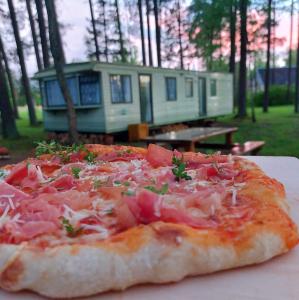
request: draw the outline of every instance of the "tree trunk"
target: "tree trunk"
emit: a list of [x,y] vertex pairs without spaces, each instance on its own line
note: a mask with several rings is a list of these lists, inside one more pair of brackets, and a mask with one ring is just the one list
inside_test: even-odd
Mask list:
[[0,37],[0,53],[2,53],[2,57],[5,65],[5,69],[7,76],[8,81],[10,88],[12,101],[13,107],[13,111],[15,118],[19,118],[19,115],[17,103],[17,95],[14,83],[12,76],[11,70],[9,64],[6,54],[1,36]]
[[233,99],[234,107],[236,106],[235,99],[235,64],[236,48],[236,44],[235,46],[236,40],[236,17],[237,13],[236,0],[231,0],[230,11],[230,49],[229,68],[229,72],[232,74],[233,78]]
[[240,29],[241,41],[240,58],[239,81],[239,91],[238,96],[239,100],[238,115],[240,117],[245,117],[246,115],[246,96],[247,74],[246,62],[247,58],[247,12],[248,0],[240,0],[240,9],[241,25]]
[[179,46],[180,64],[180,68],[183,69],[184,69],[184,58],[183,53],[182,38],[181,17],[181,11],[180,0],[178,0],[177,3],[178,10],[177,14],[178,30]]
[[44,69],[50,67],[50,63],[49,50],[48,41],[47,37],[45,21],[43,9],[43,0],[35,0],[38,18],[39,29],[41,42],[43,58]]
[[290,21],[290,42],[289,46],[288,65],[288,79],[287,88],[286,103],[289,103],[290,96],[291,82],[291,77],[292,59],[292,51],[293,33],[293,20],[294,4],[294,0],[292,0],[291,4]]
[[77,130],[77,121],[76,114],[70,92],[68,88],[66,79],[64,75],[64,71],[63,68],[65,64],[65,59],[59,28],[56,12],[54,0],[45,0],[48,17],[50,44],[51,52],[54,60],[54,64],[60,88],[63,96],[66,102],[69,131],[71,142],[75,143],[79,143],[79,138]]
[[149,14],[150,16],[150,11],[149,0],[146,0],[146,9],[147,23],[147,27],[148,43],[148,49],[149,61],[149,65],[152,66],[153,66],[152,50],[151,43],[151,32],[150,23],[150,19]]
[[142,62],[144,66],[146,66],[146,62],[145,45],[144,31],[143,20],[142,2],[142,0],[138,0],[138,7],[139,17],[140,31],[141,37],[142,55]]
[[264,100],[263,103],[263,112],[268,112],[269,102],[269,94],[270,74],[270,61],[271,41],[271,12],[272,0],[268,0],[268,7],[267,26],[267,57],[266,61],[265,80]]
[[[297,40],[297,50],[296,67],[296,74],[295,91],[295,113],[299,113],[299,35],[298,33]],[[298,23],[297,28],[299,34],[299,17],[298,19]]]
[[2,59],[4,58],[3,53],[4,55],[3,49],[0,49],[0,104],[1,118],[2,136],[5,138],[18,138],[19,134],[16,125],[14,115],[9,98],[8,88],[7,87],[4,67],[2,63]]
[[272,66],[273,70],[272,75],[272,81],[274,85],[275,83],[275,77],[276,59],[276,10],[275,1],[274,1],[272,6],[273,14],[273,33],[272,38],[273,36],[272,53]]
[[105,47],[104,51],[106,60],[107,63],[109,61],[108,44],[108,36],[107,31],[106,14],[106,3],[107,2],[103,1],[103,23],[104,31],[105,43]]
[[12,24],[15,39],[17,48],[17,52],[19,59],[20,66],[22,75],[22,81],[28,108],[30,123],[32,125],[37,125],[37,119],[36,117],[34,104],[31,93],[29,80],[28,77],[27,72],[22,45],[22,43],[20,37],[19,30],[13,3],[13,0],[7,0],[9,8],[10,16]]
[[121,60],[122,62],[126,62],[126,55],[124,47],[124,42],[122,32],[120,19],[119,8],[118,0],[115,0],[116,13],[117,23],[118,30],[119,34],[119,38],[120,50]]
[[161,67],[161,31],[159,17],[159,13],[158,0],[153,0],[154,7],[155,25],[156,40],[157,54],[157,61],[158,67]]
[[30,25],[32,36],[35,53],[37,64],[38,70],[41,71],[43,67],[42,68],[42,64],[40,56],[39,47],[36,32],[34,20],[32,12],[31,4],[31,0],[26,0],[26,5],[29,18]]
[[98,42],[97,38],[97,34],[95,22],[93,8],[92,0],[89,0],[89,4],[91,17],[91,21],[93,30],[93,35],[95,47],[95,53],[97,61],[100,61],[100,55]]

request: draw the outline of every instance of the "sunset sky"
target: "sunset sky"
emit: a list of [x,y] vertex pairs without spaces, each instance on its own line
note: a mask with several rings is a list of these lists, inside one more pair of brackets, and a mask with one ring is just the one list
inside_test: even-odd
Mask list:
[[[89,17],[89,8],[87,0],[63,0],[59,1],[58,10],[59,20],[69,26],[63,36],[63,38],[66,56],[68,62],[77,61],[82,61],[87,60],[87,51],[84,39],[86,34],[87,20]],[[286,38],[287,40],[283,47],[277,47],[277,54],[280,54],[280,58],[277,64],[282,64],[286,54],[286,50],[289,44],[289,38],[290,18],[288,14],[284,13],[279,16],[280,25],[276,30],[277,36]],[[28,70],[31,76],[36,70],[36,64],[33,52],[27,59]],[[297,29],[298,25],[297,21],[297,17],[295,14],[294,21],[294,31],[293,44],[296,45],[297,41]],[[27,24],[24,34],[29,34],[29,28]],[[140,47],[138,39],[135,42],[137,47]],[[126,16],[124,16],[124,20],[126,21]],[[153,31],[153,38],[154,36],[154,29]]]

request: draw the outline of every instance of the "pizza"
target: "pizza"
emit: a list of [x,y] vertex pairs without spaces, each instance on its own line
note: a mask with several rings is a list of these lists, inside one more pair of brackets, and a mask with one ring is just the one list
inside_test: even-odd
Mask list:
[[68,298],[90,295],[111,290],[122,290],[136,284],[177,282],[187,276],[199,275],[263,262],[288,251],[298,243],[298,232],[295,224],[290,218],[283,185],[274,179],[270,178],[255,164],[243,158],[220,154],[206,155],[199,153],[171,151],[152,143],[147,149],[128,146],[83,145],[67,147],[51,142],[38,144],[35,158],[29,158],[15,165],[9,165],[1,169],[0,196],[0,286],[9,291],[31,290],[46,296],[56,298]]

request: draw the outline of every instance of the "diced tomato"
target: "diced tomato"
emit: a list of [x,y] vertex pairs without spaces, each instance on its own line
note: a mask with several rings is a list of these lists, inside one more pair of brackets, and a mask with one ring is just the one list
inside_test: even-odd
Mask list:
[[208,167],[206,170],[208,179],[210,177],[216,176],[218,175],[218,171],[215,167],[211,166],[212,167]]
[[105,199],[118,200],[122,198],[122,195],[126,188],[122,186],[118,187],[100,187],[98,190],[103,198]]
[[150,144],[147,151],[146,160],[154,167],[168,166],[172,165],[172,162],[173,152],[162,147],[154,144]]
[[63,175],[52,182],[47,186],[54,187],[58,190],[68,190],[74,187],[75,185],[74,179],[73,176],[69,175],[65,174],[67,175]]
[[47,162],[43,162],[40,166],[43,173],[44,174],[48,176],[52,175],[54,171],[55,171],[61,167],[61,165],[56,163]]
[[9,184],[15,185],[19,185],[23,179],[27,176],[28,172],[27,168],[27,164],[26,162],[22,162],[18,164],[17,164],[12,168],[10,173],[5,179],[5,181]]
[[75,152],[70,154],[69,158],[71,163],[79,162],[83,161],[85,157],[88,154],[84,151],[79,151],[81,152]]

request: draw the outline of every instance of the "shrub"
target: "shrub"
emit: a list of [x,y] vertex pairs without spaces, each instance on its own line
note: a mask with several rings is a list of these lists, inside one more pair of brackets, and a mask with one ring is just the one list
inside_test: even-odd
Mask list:
[[[290,96],[289,100],[287,100],[287,86],[285,85],[274,85],[269,87],[269,106],[287,105],[294,103],[295,95],[295,90],[294,86],[291,87]],[[255,106],[261,106],[263,105],[264,91],[258,91],[253,97]],[[250,104],[250,96],[249,94],[248,104]]]

